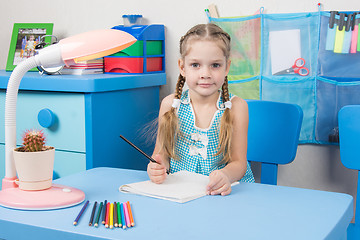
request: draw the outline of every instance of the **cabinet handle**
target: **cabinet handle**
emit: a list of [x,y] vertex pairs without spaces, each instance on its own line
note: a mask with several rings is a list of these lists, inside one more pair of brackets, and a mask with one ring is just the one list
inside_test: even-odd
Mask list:
[[55,124],[56,116],[50,109],[46,108],[41,110],[40,110],[38,114],[38,121],[41,126],[45,128],[49,128]]

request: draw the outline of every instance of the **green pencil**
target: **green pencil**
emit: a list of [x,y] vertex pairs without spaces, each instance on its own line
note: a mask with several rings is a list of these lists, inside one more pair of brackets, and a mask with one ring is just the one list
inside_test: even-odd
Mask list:
[[99,223],[100,215],[101,215],[101,211],[103,206],[103,202],[101,202],[99,206],[99,207],[96,218],[94,226],[97,227],[98,227]]
[[121,215],[120,206],[120,202],[118,202],[117,205],[118,220],[118,227],[120,227],[121,229],[122,225]]

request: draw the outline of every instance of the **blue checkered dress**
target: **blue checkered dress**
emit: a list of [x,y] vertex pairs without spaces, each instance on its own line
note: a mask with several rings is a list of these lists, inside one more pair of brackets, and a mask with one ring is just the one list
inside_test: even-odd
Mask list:
[[[224,168],[225,164],[219,164],[219,163],[223,157],[223,154],[216,156],[219,140],[219,129],[220,121],[225,109],[220,93],[217,103],[218,110],[215,113],[210,126],[208,129],[202,129],[195,126],[195,121],[193,109],[190,103],[189,91],[187,90],[183,92],[180,101],[181,103],[178,109],[179,129],[178,139],[175,145],[175,150],[178,160],[170,159],[170,172],[173,173],[181,170],[185,170],[198,173],[205,175],[209,175],[212,171]],[[244,176],[240,181],[245,182],[254,182],[254,178],[249,163],[247,163],[247,170]]]

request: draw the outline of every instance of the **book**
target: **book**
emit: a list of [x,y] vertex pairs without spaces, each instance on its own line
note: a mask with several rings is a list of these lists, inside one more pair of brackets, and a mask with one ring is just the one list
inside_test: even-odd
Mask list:
[[104,74],[103,69],[82,69],[66,68],[62,68],[64,69],[60,70],[60,74],[65,75],[78,75],[95,74]]
[[[206,187],[209,182],[209,177],[204,175],[192,172],[184,171],[180,171],[175,173],[168,175],[166,179],[163,183],[159,184],[154,183],[149,180],[145,181],[127,184],[120,186],[119,189],[120,192],[136,194],[150,197],[172,201],[180,203],[184,203],[204,196],[206,195]],[[238,183],[239,182],[234,182],[232,186]]]
[[60,72],[61,74],[66,75],[70,74],[71,75],[76,75],[95,74],[101,74],[103,73],[104,63],[103,58],[98,58],[92,60],[82,61],[72,65],[68,66],[64,66],[64,67]]

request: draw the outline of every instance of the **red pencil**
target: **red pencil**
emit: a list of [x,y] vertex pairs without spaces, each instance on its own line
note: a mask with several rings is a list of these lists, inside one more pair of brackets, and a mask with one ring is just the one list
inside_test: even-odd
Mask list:
[[108,202],[107,205],[106,214],[105,227],[108,228],[109,227],[110,215],[110,202]]

